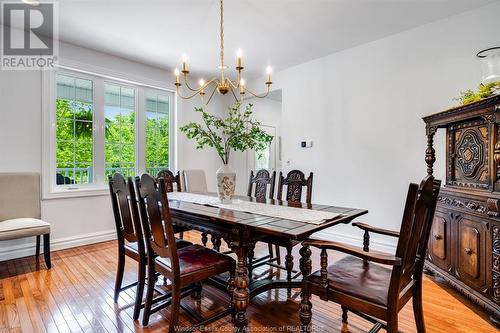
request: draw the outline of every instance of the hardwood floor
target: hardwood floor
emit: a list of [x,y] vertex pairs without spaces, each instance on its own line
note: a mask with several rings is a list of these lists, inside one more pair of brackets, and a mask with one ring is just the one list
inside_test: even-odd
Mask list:
[[[116,242],[107,242],[99,244],[53,252],[52,270],[47,271],[42,259],[39,268],[34,256],[0,263],[0,332],[164,332],[168,326],[168,308],[152,316],[149,326],[145,328],[132,320],[134,289],[130,289],[122,293],[118,304],[113,303],[113,290],[116,266]],[[486,314],[445,285],[441,285],[426,277],[424,284],[424,308],[427,332],[499,332],[487,320]],[[265,332],[296,332],[298,328],[298,298],[287,300],[286,290],[266,292],[255,298],[248,310],[250,331]],[[342,328],[340,307],[333,303],[326,303],[313,297],[313,324],[316,332],[366,332],[370,327],[369,323],[351,314],[348,329]],[[200,311],[205,317],[218,311],[227,304],[227,295],[207,285],[200,304],[188,297],[184,300],[184,304]],[[416,332],[410,301],[400,314],[400,332]],[[218,331],[233,331],[230,323],[226,317],[211,325],[205,330]],[[136,276],[136,264],[131,260],[126,264],[125,283],[132,282]],[[186,327],[194,323],[182,310],[179,325]],[[189,231],[185,236],[187,240],[198,242],[200,235]],[[267,250],[267,246],[258,246],[256,253]],[[268,269],[263,267],[254,273],[258,274]],[[332,252],[329,260],[339,259]],[[295,261],[298,268],[298,254],[294,253]]]

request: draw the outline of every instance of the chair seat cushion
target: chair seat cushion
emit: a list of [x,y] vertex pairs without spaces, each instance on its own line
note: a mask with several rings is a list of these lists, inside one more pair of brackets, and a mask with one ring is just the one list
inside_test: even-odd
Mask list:
[[36,236],[50,233],[50,224],[46,222],[39,219],[33,218],[15,218],[17,219],[12,219],[0,221],[0,240],[8,240],[21,238],[25,237]]
[[[353,256],[347,256],[328,267],[328,282],[329,288],[335,290],[381,305],[387,305],[387,297],[392,270],[386,266],[384,266],[374,263],[368,262],[365,264],[363,260]],[[320,271],[317,271],[307,278],[315,283],[320,283]]]
[[[211,272],[214,274],[218,274],[226,271],[230,268],[235,267],[235,262],[233,258],[200,245],[195,244],[177,250],[179,260],[180,272],[181,276],[193,273],[199,271],[206,271]],[[164,266],[170,270],[171,269],[170,262],[170,258],[157,257],[156,260],[160,265]]]

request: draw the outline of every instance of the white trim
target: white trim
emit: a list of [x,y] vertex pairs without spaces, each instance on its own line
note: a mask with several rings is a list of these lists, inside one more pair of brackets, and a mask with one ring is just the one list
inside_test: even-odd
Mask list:
[[[108,230],[104,231],[69,237],[65,237],[51,240],[51,252],[59,250],[97,243],[116,239],[116,230]],[[8,247],[0,247],[0,261],[2,261],[35,255],[35,237],[33,237],[33,243],[27,244],[16,245]],[[42,241],[41,252],[43,252],[43,239]]]
[[[323,239],[338,242],[349,245],[362,248],[363,240],[362,236],[357,236],[346,234],[340,234],[331,230],[323,230],[312,236],[312,238],[319,239]],[[370,249],[387,253],[394,254],[396,250],[396,244],[388,240],[381,241],[377,239],[370,239]]]

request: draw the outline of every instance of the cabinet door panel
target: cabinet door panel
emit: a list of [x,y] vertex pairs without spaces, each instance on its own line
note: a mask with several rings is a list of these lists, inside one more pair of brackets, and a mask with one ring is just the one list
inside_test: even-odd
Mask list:
[[447,227],[447,223],[446,219],[440,216],[435,216],[434,218],[432,230],[431,247],[434,257],[438,258],[442,260],[447,260],[447,254],[446,247],[447,243],[446,239],[447,233],[446,231]]
[[478,260],[480,248],[480,235],[479,231],[475,227],[467,226],[462,226],[460,232],[460,245],[459,249],[460,267],[463,269],[461,270],[474,278],[478,278],[480,270],[480,264]]
[[481,221],[476,221],[465,217],[457,221],[457,227],[456,262],[456,273],[461,280],[478,291],[484,292],[487,288],[486,281],[486,252],[487,224]]

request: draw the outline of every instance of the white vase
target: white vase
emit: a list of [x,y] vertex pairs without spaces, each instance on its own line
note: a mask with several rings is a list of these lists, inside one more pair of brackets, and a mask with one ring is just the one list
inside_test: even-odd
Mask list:
[[236,174],[234,170],[227,164],[223,164],[217,171],[216,173],[218,190],[218,194],[219,198],[222,203],[231,203],[235,192],[236,178]]

